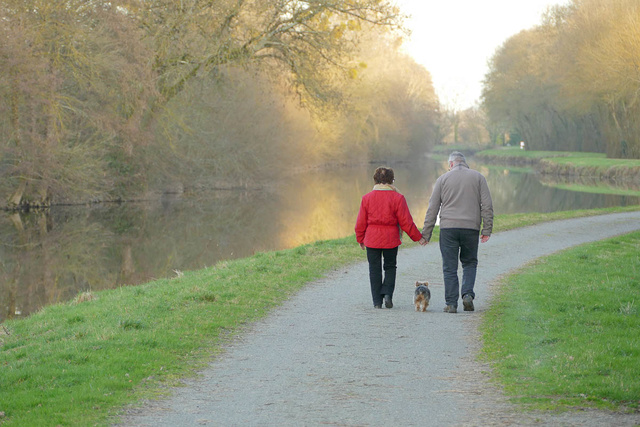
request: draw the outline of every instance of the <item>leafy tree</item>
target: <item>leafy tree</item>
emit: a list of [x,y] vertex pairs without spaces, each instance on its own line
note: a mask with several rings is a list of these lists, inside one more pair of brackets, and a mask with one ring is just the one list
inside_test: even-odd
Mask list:
[[636,0],[609,0],[604,2],[591,0],[575,0],[567,11],[565,24],[561,27],[559,47],[561,55],[566,59],[559,64],[566,69],[563,78],[563,87],[573,109],[580,110],[587,108],[597,109],[601,116],[600,120],[607,142],[607,154],[611,157],[629,157],[640,158],[640,70],[638,66],[638,57],[640,53],[640,2]]
[[637,65],[637,58],[640,51],[640,2],[636,0],[574,0],[569,6],[549,9],[541,25],[510,38],[493,56],[490,71],[486,76],[483,94],[484,105],[492,122],[518,129],[532,149],[604,151],[611,157],[640,157],[640,77]]

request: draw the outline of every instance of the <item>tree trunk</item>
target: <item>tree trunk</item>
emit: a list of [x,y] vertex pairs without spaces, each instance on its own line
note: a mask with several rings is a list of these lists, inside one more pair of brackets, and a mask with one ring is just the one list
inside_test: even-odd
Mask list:
[[15,211],[10,217],[12,223],[17,231],[19,231],[21,236],[23,235],[24,230],[24,226],[19,213]]
[[9,208],[14,208],[19,207],[22,203],[23,196],[27,185],[27,181],[23,178],[21,178],[18,187],[14,193],[10,197],[8,201]]

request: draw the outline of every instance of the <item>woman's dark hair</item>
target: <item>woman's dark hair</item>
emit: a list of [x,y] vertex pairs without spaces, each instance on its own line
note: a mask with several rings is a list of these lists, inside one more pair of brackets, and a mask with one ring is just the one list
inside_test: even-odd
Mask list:
[[390,168],[382,167],[378,167],[375,172],[373,177],[375,184],[392,184],[394,181],[394,171]]

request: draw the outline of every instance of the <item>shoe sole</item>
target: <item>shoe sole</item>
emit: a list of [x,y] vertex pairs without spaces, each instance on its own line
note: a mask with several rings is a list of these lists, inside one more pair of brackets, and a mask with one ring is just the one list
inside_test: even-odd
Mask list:
[[474,307],[473,300],[467,300],[463,299],[464,312],[465,311],[474,311]]
[[388,308],[393,308],[393,304],[391,300],[385,298],[385,307]]

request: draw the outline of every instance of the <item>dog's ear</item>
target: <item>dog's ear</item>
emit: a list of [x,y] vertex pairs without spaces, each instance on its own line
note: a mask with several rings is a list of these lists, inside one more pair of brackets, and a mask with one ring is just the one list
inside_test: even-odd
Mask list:
[[418,281],[416,281],[415,284],[416,287],[420,286],[422,284]]
[[424,284],[424,286],[429,286],[429,282],[427,281],[425,281]]

